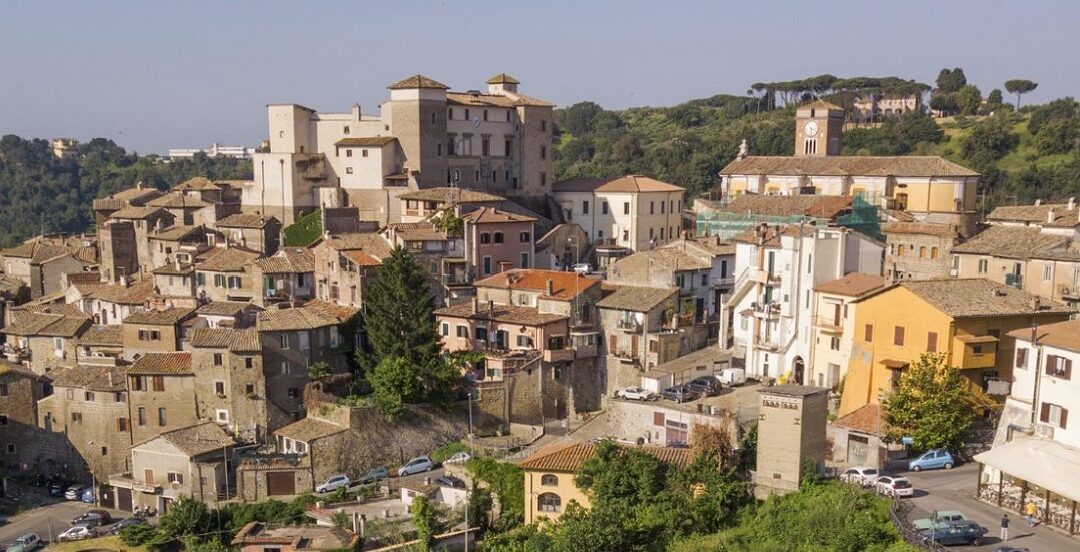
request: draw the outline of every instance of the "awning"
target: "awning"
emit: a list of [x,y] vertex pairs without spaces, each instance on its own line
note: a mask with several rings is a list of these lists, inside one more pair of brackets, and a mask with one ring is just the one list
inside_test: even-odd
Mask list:
[[910,365],[908,361],[897,360],[891,359],[883,359],[879,363],[890,369],[903,369]]
[[963,335],[956,337],[961,341],[967,344],[971,344],[992,343],[1000,341],[998,338],[991,335],[978,336]]
[[1032,438],[1022,438],[1001,445],[995,446],[990,450],[976,455],[974,460],[988,466],[996,468],[1014,477],[1027,481],[1071,500],[1080,500],[1080,450],[1074,449],[1055,441]]

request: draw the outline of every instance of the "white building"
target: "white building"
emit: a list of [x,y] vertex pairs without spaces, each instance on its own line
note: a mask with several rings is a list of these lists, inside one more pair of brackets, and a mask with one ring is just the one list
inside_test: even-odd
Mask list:
[[540,197],[549,191],[550,158],[553,104],[518,93],[518,80],[501,73],[489,79],[486,93],[473,90],[461,93],[449,91],[446,85],[419,74],[389,85],[390,99],[379,106],[379,115],[363,113],[357,103],[346,113],[322,113],[298,104],[269,104],[269,152],[254,154],[254,182],[245,190],[244,207],[272,214],[289,224],[299,215],[320,206],[358,205],[362,219],[390,223],[400,221],[398,194],[450,184],[467,188],[484,188],[504,195]]
[[886,285],[885,279],[879,274],[856,273],[847,274],[840,278],[818,284],[814,289],[811,335],[811,373],[807,383],[819,387],[836,388],[846,373],[853,345],[855,330],[855,312],[858,304],[853,301]]
[[256,151],[256,148],[236,145],[222,145],[215,142],[208,148],[169,149],[167,156],[169,160],[194,157],[197,153],[204,153],[210,157],[228,157],[242,159],[250,159]]
[[553,185],[553,196],[562,209],[565,220],[579,225],[593,243],[601,266],[606,266],[609,261],[637,251],[642,251],[676,240],[680,235],[685,188],[639,175],[629,175],[615,178],[585,178],[562,181]]
[[[806,225],[774,226],[762,225],[736,236],[736,280],[720,325],[720,344],[733,345],[735,357],[744,358],[748,376],[756,378],[788,378],[792,382],[810,384],[807,370],[810,365],[812,346],[813,289],[818,284],[837,279],[850,272],[881,274],[884,244],[847,228]],[[734,338],[732,343],[727,333],[729,327]]]

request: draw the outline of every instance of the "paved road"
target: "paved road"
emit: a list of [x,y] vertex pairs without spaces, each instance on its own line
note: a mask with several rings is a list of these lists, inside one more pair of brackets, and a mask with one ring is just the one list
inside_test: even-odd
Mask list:
[[[425,478],[431,478],[432,480],[444,474],[444,469],[441,465],[430,471],[411,475],[399,478],[395,477],[383,481],[389,481],[391,487],[395,492],[403,484],[422,484]],[[312,493],[321,500],[335,492],[333,491],[326,493]],[[361,489],[362,485],[354,485],[349,488],[349,493],[353,493],[357,492]]]
[[[932,510],[957,510],[989,529],[984,545],[980,547],[954,547],[959,550],[994,551],[1001,545],[998,539],[1001,516],[1005,511],[974,498],[978,474],[978,464],[970,463],[951,470],[938,470],[906,473],[916,490],[916,496],[911,500],[915,507],[911,514],[912,519],[929,517]],[[1007,544],[1029,548],[1032,552],[1080,550],[1080,539],[1073,538],[1046,527],[1029,528],[1019,515],[1010,512],[1010,538]]]
[[[43,540],[54,541],[57,535],[71,526],[71,519],[95,507],[80,502],[64,501],[26,511],[9,519],[8,523],[0,527],[0,544],[6,544],[27,533],[37,533]],[[109,512],[115,515],[120,515],[120,512]]]

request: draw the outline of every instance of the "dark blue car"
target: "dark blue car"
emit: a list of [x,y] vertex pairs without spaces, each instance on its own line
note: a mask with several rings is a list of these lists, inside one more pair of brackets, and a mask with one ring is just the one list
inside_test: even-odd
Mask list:
[[934,528],[922,532],[924,542],[934,542],[944,545],[966,544],[974,546],[980,545],[987,529],[972,521],[959,521],[940,525]]

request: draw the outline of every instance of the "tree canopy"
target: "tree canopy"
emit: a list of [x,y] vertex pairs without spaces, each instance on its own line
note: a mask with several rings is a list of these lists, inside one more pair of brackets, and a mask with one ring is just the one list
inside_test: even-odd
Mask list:
[[1008,92],[1017,96],[1016,109],[1020,110],[1020,99],[1022,95],[1033,91],[1037,88],[1038,84],[1032,81],[1023,79],[1013,79],[1005,82],[1005,88]]
[[887,428],[887,436],[894,441],[899,441],[901,437],[910,437],[916,450],[922,451],[937,448],[956,450],[962,445],[964,435],[972,422],[974,414],[972,397],[967,378],[960,373],[959,369],[946,365],[944,353],[925,353],[904,371],[896,388],[890,391],[882,400],[883,417]]

